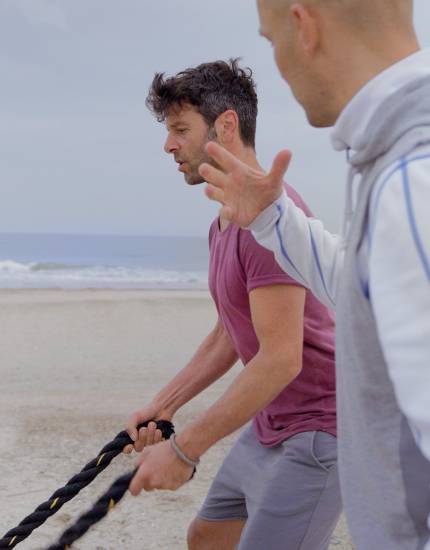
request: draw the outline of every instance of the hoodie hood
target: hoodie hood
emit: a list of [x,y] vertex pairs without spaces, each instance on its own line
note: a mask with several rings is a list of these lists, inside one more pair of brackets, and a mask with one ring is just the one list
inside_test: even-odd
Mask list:
[[386,99],[375,112],[363,134],[363,147],[356,151],[351,151],[349,160],[350,164],[360,171],[363,166],[372,163],[392,149],[400,138],[413,131],[416,137],[414,148],[428,141],[428,128],[430,124],[430,73],[425,78],[421,78],[409,83]]
[[332,134],[332,140],[335,150],[349,150],[348,161],[356,171],[361,172],[365,165],[371,164],[391,150],[398,140],[410,132],[416,134],[416,145],[420,144],[420,133],[424,142],[428,142],[428,133],[424,130],[430,126],[430,50],[426,49],[410,56],[389,68],[367,84],[353,99],[341,114]]

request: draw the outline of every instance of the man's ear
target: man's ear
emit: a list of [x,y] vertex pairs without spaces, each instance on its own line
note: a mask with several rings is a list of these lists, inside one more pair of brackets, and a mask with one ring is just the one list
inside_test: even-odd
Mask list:
[[320,41],[320,36],[319,21],[317,13],[313,11],[306,6],[300,3],[294,3],[290,8],[293,25],[300,44],[305,55],[310,58],[314,57]]
[[222,144],[230,144],[236,139],[239,134],[239,121],[237,113],[233,110],[227,110],[218,117],[215,122],[214,125],[218,140]]

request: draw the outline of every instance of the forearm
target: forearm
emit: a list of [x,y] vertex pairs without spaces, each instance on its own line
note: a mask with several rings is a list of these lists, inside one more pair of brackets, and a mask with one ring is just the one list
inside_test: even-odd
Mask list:
[[216,442],[230,434],[245,424],[276,397],[299,373],[301,366],[301,352],[299,351],[294,355],[283,353],[278,349],[276,354],[266,352],[262,349],[239,375],[221,398],[217,401],[202,415],[195,421],[186,426],[178,436],[178,443],[186,454],[195,458],[199,457]]
[[158,409],[163,412],[166,418],[172,417],[178,409],[197,395],[218,379],[233,366],[237,359],[237,355],[227,334],[221,322],[218,322],[215,328],[205,339],[189,362],[157,395],[154,399]]
[[257,241],[263,246],[274,252],[277,262],[289,275],[312,291],[319,300],[330,308],[334,308],[339,274],[342,268],[344,252],[341,238],[326,231],[320,221],[306,216],[303,211],[294,204],[285,193],[278,200],[263,212],[249,227]]

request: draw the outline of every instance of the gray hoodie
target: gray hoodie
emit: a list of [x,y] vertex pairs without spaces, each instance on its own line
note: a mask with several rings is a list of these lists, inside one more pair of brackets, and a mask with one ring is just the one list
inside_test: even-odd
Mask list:
[[[396,363],[396,369],[404,374],[403,385],[389,369],[386,357],[390,355],[381,342],[381,327],[376,319],[374,303],[378,301],[369,284],[371,209],[375,195],[392,178],[405,179],[412,154],[430,144],[430,74],[417,74],[416,78],[403,84],[380,102],[367,122],[359,148],[348,155],[351,166],[347,213],[347,238],[330,235],[318,220],[306,220],[285,195],[263,212],[250,227],[259,242],[274,252],[279,263],[288,273],[310,289],[327,305],[335,304],[337,317],[336,335],[339,454],[339,467],[344,504],[351,533],[358,550],[416,550],[425,548],[429,538],[428,518],[430,511],[430,464],[423,452],[428,455],[428,430],[430,414],[430,386],[416,391],[417,402],[401,407],[403,386],[408,382],[409,369],[415,375],[415,364],[408,365],[407,341],[401,364]],[[416,329],[423,341],[430,345],[430,310],[425,310]],[[427,373],[430,369],[430,347],[425,347],[420,366],[426,367],[421,386],[428,380]],[[420,282],[422,300],[426,300],[430,291],[429,281],[422,270]],[[352,210],[352,186],[355,175],[361,175],[355,206]],[[430,169],[424,175],[430,213]],[[422,268],[418,251],[410,247],[418,268]],[[397,339],[402,341],[402,331],[397,327]],[[386,247],[395,246],[395,234]],[[430,234],[424,234],[425,244],[429,242]],[[397,271],[402,272],[403,266],[400,262]],[[399,296],[400,303],[409,297]],[[420,383],[418,374],[413,383]]]

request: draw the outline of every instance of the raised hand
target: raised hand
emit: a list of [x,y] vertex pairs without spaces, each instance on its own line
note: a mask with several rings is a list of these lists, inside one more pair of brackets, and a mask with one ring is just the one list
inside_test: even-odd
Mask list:
[[280,151],[274,160],[271,170],[268,174],[251,168],[215,142],[209,142],[206,146],[206,152],[215,162],[219,168],[214,167],[207,163],[202,164],[199,169],[200,174],[208,184],[206,190],[206,195],[212,200],[220,202],[223,206],[220,212],[220,216],[243,227],[248,226],[262,211],[279,198],[283,190],[283,178],[291,159],[291,152],[287,150]]

